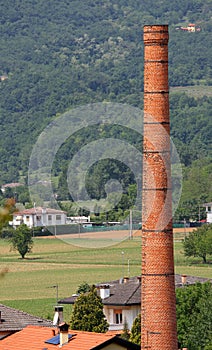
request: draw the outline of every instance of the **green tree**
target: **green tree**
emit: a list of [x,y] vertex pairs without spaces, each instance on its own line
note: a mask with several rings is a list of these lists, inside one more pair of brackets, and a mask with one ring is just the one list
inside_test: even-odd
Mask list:
[[87,293],[85,292],[90,292],[92,288],[87,282],[83,282],[83,283],[79,285],[77,290],[76,293],[78,294]]
[[105,318],[103,311],[103,305],[101,299],[97,294],[96,290],[93,286],[91,292],[81,294],[77,299],[75,303],[73,308],[73,312],[71,318],[71,325],[72,329],[94,332],[98,332],[102,333],[106,332],[108,328],[108,324]]
[[[212,336],[211,332],[212,326],[212,284],[209,282],[203,284],[199,283],[176,289],[176,299],[177,321],[178,340],[181,348],[185,347],[191,350],[212,350],[211,346],[212,342]],[[135,319],[132,326],[130,338],[129,340],[134,343],[140,345],[141,335],[141,315],[139,314]]]
[[206,295],[202,296],[196,305],[196,311],[191,323],[191,325],[188,340],[188,348],[196,350],[207,349],[212,349],[212,289],[210,285]]
[[141,314],[139,314],[134,320],[131,331],[130,338],[129,340],[134,343],[140,345],[141,343]]
[[191,350],[203,350],[210,349],[210,345],[212,340],[211,336],[212,316],[212,284],[209,282],[204,284],[198,283],[191,286],[186,286],[183,288],[178,288],[176,291],[176,300],[177,318],[178,340],[181,347],[187,347]]
[[188,237],[185,237],[183,244],[184,246],[184,255],[189,257],[193,256],[194,257],[200,257],[203,259],[203,263],[207,263],[207,254],[211,255],[212,253],[212,224],[206,224],[190,233]]
[[13,219],[12,218],[12,213],[14,212],[15,208],[15,200],[12,198],[10,198],[6,200],[3,207],[0,207],[0,233],[2,233],[2,229],[6,226],[8,225],[9,220]]
[[121,338],[129,341],[130,335],[130,334],[127,321],[126,322],[126,318],[124,321],[124,325],[122,335],[121,333]]
[[32,249],[33,244],[32,233],[30,229],[25,224],[21,224],[16,230],[15,229],[12,237],[10,240],[11,245],[13,250],[17,250],[20,254],[23,259],[24,259],[25,255],[31,251]]

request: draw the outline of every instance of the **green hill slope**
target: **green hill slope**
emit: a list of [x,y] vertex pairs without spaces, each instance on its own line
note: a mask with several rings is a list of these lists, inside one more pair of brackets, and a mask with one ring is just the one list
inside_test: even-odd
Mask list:
[[[8,77],[0,83],[0,183],[15,181],[26,178],[29,158],[32,148],[42,130],[58,115],[75,106],[106,100],[125,103],[142,108],[143,58],[142,28],[144,24],[161,23],[168,23],[170,33],[169,56],[169,65],[170,87],[193,85],[211,85],[211,64],[212,50],[210,42],[212,28],[210,0],[179,0],[172,2],[165,0],[156,2],[152,0],[145,1],[131,0],[94,0],[78,1],[56,0],[52,1],[34,0],[12,0],[1,4],[1,13],[3,14],[0,25],[1,36],[0,75]],[[195,99],[181,94],[171,94],[171,109],[172,135],[181,157],[182,162],[187,166],[200,157],[211,157],[211,142],[209,129],[211,121],[210,109],[211,103],[209,96]],[[193,34],[176,29],[181,25],[186,26],[191,22],[195,22],[202,30]],[[63,169],[59,168],[63,157],[61,154],[55,168],[55,176],[63,176]]]

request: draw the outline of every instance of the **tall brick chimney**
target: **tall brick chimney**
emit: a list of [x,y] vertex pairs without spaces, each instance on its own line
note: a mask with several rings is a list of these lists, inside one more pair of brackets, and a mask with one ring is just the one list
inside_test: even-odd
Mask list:
[[170,147],[169,95],[168,78],[168,25],[153,25],[151,26],[144,26],[144,129],[143,152],[143,178],[142,201],[142,285],[141,308],[141,349],[166,350],[177,350],[176,309],[174,274],[173,245],[171,182]]

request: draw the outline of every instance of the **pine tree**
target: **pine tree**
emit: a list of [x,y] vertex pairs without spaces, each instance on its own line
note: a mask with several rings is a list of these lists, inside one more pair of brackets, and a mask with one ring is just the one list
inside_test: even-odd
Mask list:
[[121,338],[129,341],[130,335],[130,334],[127,321],[126,322],[126,318],[124,321],[124,325],[122,335],[121,333]]
[[134,320],[131,331],[130,340],[132,342],[139,345],[141,344],[141,314],[139,314]]
[[95,287],[92,287],[91,292],[81,294],[77,299],[74,305],[73,311],[71,319],[71,329],[86,331],[103,333],[107,331],[109,325],[106,320],[103,311],[103,305],[101,299],[97,294]]

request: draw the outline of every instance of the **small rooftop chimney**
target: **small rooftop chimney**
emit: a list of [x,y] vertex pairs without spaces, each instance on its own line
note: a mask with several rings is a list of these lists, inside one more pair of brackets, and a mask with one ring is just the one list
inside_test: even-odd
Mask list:
[[55,312],[53,321],[53,325],[55,326],[61,324],[63,321],[63,306],[57,306],[59,305],[55,306]]
[[102,300],[108,298],[110,295],[110,285],[102,285],[99,287],[100,291],[100,296]]
[[182,276],[181,274],[181,280],[183,285],[187,284],[186,283],[187,275],[183,274]]
[[57,327],[59,328],[60,336],[60,347],[61,347],[66,344],[68,343],[68,333],[69,325],[66,323],[62,323]]
[[140,283],[141,283],[141,276],[137,276],[137,282]]

